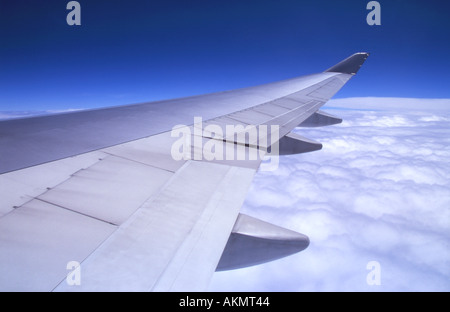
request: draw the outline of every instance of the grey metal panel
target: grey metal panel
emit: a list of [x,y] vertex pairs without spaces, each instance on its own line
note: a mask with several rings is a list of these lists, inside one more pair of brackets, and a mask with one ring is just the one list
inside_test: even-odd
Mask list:
[[[243,202],[256,170],[243,169],[235,167],[230,169],[222,179],[218,188],[220,190],[210,195],[210,199],[206,208],[189,235],[185,240],[168,266],[152,290],[155,291],[203,291],[209,283],[211,277],[220,259],[228,236],[226,233],[230,233],[233,224]],[[201,255],[201,261],[199,261],[199,255]]]
[[318,88],[307,94],[310,97],[321,99],[326,101],[332,97],[345,83],[346,81],[344,82],[337,78],[334,78],[330,80],[325,84],[319,88]]
[[254,174],[256,170],[233,167],[205,162],[188,161],[171,179],[160,193],[146,203],[81,265],[83,273],[83,281],[79,287],[70,287],[63,281],[56,290],[61,291],[102,291],[195,290],[205,289],[218,262]]
[[254,110],[255,111],[264,113],[269,115],[273,117],[289,112],[289,110],[290,109],[275,105],[272,105],[272,101],[268,103],[259,105],[253,108]]
[[68,273],[67,266],[68,262],[73,261],[81,262],[111,234],[117,227],[71,211],[37,200],[33,200],[0,219],[0,291],[50,291],[61,282],[66,283],[65,278]]
[[174,172],[180,168],[185,163],[183,161],[174,160],[171,154],[171,150],[173,143],[179,139],[178,137],[172,137],[170,132],[166,132],[161,134],[137,140],[107,148],[102,150],[105,153],[114,155],[126,159],[169,171]]
[[294,99],[291,99],[287,97],[285,98],[281,98],[271,102],[271,104],[286,108],[290,109],[290,110],[298,108],[303,106],[307,104],[308,101],[300,102]]
[[248,110],[241,111],[227,115],[228,117],[243,123],[249,124],[256,125],[262,124],[272,119],[272,116],[256,111],[252,109],[246,109]]
[[[235,119],[229,118],[227,114],[226,116],[221,117],[205,121],[201,125],[204,132],[203,136],[208,137],[212,137],[213,133],[207,130],[209,130],[208,126],[214,126],[214,128],[218,127],[221,129],[223,136],[221,136],[225,139],[226,138],[227,126],[240,125],[244,126],[245,127],[251,123],[245,123],[247,122],[238,121]],[[194,126],[199,127],[199,124]],[[217,136],[217,133],[214,135]]]
[[204,125],[213,124],[218,125],[224,128],[228,125],[232,125],[239,124],[244,125],[244,126],[252,124],[252,123],[248,121],[249,122],[239,121],[237,120],[229,117],[229,115],[225,115],[214,119],[208,120],[205,123],[204,121]]
[[74,173],[82,169],[87,168],[107,156],[107,154],[100,152],[92,152],[58,161],[47,163],[42,165],[7,173],[0,176],[0,190],[1,194],[0,209],[0,217],[5,214],[20,206],[68,179]]
[[41,195],[37,198],[45,201],[109,223],[118,224],[122,223],[150,197],[162,187],[174,173],[114,156],[109,156],[85,170],[82,170],[73,175],[70,179]]
[[302,115],[307,114],[310,109],[314,106],[320,103],[316,101],[309,101],[308,103],[304,104],[293,109],[288,113],[275,117],[274,119],[269,122],[269,124],[276,124],[280,126],[282,126],[290,121],[295,118]]

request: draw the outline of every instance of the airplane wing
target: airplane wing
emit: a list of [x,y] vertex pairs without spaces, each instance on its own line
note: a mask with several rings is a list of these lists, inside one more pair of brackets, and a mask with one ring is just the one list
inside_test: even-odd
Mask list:
[[264,165],[267,156],[294,154],[317,150],[323,145],[290,132],[297,126],[322,126],[338,123],[342,120],[319,110],[358,70],[367,57],[368,53],[356,53],[324,72],[248,88],[171,100],[0,121],[0,291],[194,291],[205,290],[215,270],[227,270],[265,262],[305,249],[309,243],[309,237],[239,213],[255,172]]

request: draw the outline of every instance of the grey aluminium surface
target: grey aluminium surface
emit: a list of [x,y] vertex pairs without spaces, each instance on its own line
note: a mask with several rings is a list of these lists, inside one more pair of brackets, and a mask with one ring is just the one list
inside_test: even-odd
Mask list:
[[[223,127],[242,124],[255,128],[267,125],[279,126],[278,137],[263,146],[263,150],[283,137],[289,153],[308,150],[319,144],[292,134],[292,130],[312,115],[353,76],[348,73],[325,72],[254,87],[188,98],[5,121],[0,122],[0,263],[0,290],[57,290],[66,291],[89,290],[151,290],[155,291],[204,290],[221,257],[230,255],[223,251],[234,225],[234,237],[245,235],[237,242],[254,248],[246,248],[238,258],[229,259],[232,263],[250,264],[275,258],[294,250],[279,248],[292,238],[291,233],[257,221],[236,222],[241,205],[262,159],[226,161],[215,159],[213,150],[207,151],[202,159],[174,159],[170,149],[176,139],[169,132],[175,126],[195,132],[194,117],[201,117],[206,125]],[[235,136],[212,137],[206,132],[191,136],[202,144],[195,151],[212,142],[236,149],[243,148],[249,154],[259,149],[255,142]],[[82,283],[78,289],[65,283],[66,264],[77,260],[82,266]],[[357,53],[340,67],[354,66],[354,59],[363,60]],[[306,248],[304,235],[293,234]],[[294,249],[302,246],[294,242]]]

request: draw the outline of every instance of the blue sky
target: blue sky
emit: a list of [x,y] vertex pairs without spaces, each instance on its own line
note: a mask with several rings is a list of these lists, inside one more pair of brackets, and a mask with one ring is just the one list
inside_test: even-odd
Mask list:
[[450,97],[447,74],[450,64],[448,56],[450,32],[449,1],[423,1],[403,0],[381,1],[381,26],[369,26],[366,22],[366,1],[325,1],[321,0],[295,1],[260,0],[256,1],[130,1],[119,0],[97,1],[81,1],[81,26],[67,26],[67,1],[0,0],[0,111],[49,110],[110,106],[192,95],[244,87],[322,71],[355,52],[367,51],[372,54],[358,76],[338,93],[335,97],[372,96],[442,98]]

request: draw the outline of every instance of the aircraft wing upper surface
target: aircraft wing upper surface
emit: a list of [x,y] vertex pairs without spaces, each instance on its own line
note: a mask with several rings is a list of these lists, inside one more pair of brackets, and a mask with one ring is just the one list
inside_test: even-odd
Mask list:
[[[238,213],[252,180],[265,155],[294,154],[320,149],[322,145],[290,132],[297,126],[321,126],[337,123],[342,120],[319,110],[357,71],[367,57],[368,53],[356,53],[324,72],[254,87],[186,98],[29,118],[0,121],[0,290],[63,291],[131,290],[136,291],[192,291],[205,290],[214,271],[232,269],[268,261],[306,248],[310,241],[304,235],[280,228]],[[81,263],[79,270],[74,264]]]

